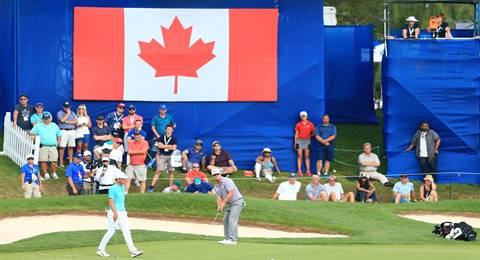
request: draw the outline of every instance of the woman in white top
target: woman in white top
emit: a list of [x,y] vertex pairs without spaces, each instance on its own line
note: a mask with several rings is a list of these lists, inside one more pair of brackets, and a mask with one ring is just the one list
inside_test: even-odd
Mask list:
[[82,104],[78,106],[77,111],[77,120],[78,118],[77,125],[75,131],[76,145],[77,143],[76,149],[78,153],[82,153],[82,148],[84,152],[88,150],[88,148],[90,140],[90,132],[89,128],[91,128],[91,120],[89,116],[88,117],[87,109],[85,104]]

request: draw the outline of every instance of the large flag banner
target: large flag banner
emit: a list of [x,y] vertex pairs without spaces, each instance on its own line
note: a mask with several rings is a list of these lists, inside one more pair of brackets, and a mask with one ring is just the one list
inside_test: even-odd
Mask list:
[[79,100],[176,101],[277,101],[277,43],[278,9],[164,9],[75,7],[74,18],[74,99]]

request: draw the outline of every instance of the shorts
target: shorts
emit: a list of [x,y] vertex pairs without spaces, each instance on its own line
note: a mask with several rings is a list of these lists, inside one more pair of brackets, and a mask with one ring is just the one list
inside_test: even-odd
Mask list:
[[139,181],[146,181],[147,179],[147,166],[144,164],[140,165],[128,165],[125,171],[129,179],[136,179]]
[[161,155],[156,156],[157,171],[162,171],[166,170],[171,171],[175,171],[175,169],[171,164],[171,156],[169,155],[163,155],[159,154]]
[[56,162],[58,159],[58,152],[56,146],[41,146],[39,152],[39,162]]
[[58,147],[64,148],[68,146],[69,147],[74,147],[76,146],[75,139],[75,131],[73,130],[61,130],[61,139],[60,146]]
[[296,149],[310,149],[311,145],[311,140],[309,139],[305,139],[297,138],[296,144],[295,145]]
[[318,148],[318,160],[325,161],[330,161],[330,162],[334,160],[334,146],[332,145],[327,146],[323,145],[320,145]]
[[399,199],[401,200],[398,202],[403,203],[409,203],[410,201],[410,199],[404,198],[403,197]]
[[25,187],[24,198],[32,198],[32,197],[36,198],[40,198],[41,197],[40,188],[39,190],[39,185],[32,183],[25,183]]
[[89,134],[84,134],[83,137],[79,138],[76,139],[77,144],[78,142],[87,143],[87,145],[90,141],[90,139],[91,135]]

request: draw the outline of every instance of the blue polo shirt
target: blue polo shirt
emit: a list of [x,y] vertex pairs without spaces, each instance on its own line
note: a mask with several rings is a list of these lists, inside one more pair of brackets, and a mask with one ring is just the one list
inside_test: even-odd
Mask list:
[[108,192],[108,198],[113,200],[115,207],[117,211],[126,211],[125,204],[125,187],[124,185],[114,184],[115,185],[111,186]]
[[[63,110],[61,110],[57,112],[57,114],[58,126],[62,129],[70,130],[74,130],[76,126],[71,124],[62,123],[61,124],[60,119],[66,115],[66,112]],[[72,121],[78,118],[73,110],[68,117],[67,120],[68,121]]]
[[173,117],[168,114],[163,118],[159,117],[161,116],[157,114],[152,119],[151,125],[155,127],[155,130],[159,133],[157,134],[164,135],[165,133],[165,129],[167,125],[175,125],[175,121]]
[[51,146],[55,146],[58,144],[57,141],[57,137],[59,137],[62,135],[59,126],[52,122],[51,123],[47,125],[43,122],[41,122],[33,127],[31,131],[32,134],[37,135],[40,137],[40,141],[41,145]]
[[20,168],[20,173],[25,175],[24,178],[24,182],[30,182],[34,183],[38,185],[39,183],[39,166],[35,164],[31,165],[31,167],[28,163],[26,164]]
[[194,148],[195,147],[191,147],[186,150],[187,151],[187,155],[188,161],[192,163],[196,163],[200,164],[202,160],[202,158],[206,156],[206,154],[203,149],[200,149],[200,151],[196,152]]
[[206,193],[210,192],[213,188],[209,183],[205,182],[201,182],[201,184],[200,185],[196,185],[193,183],[187,186],[186,191],[186,192],[193,193],[197,192],[198,191],[200,193]]
[[67,166],[66,173],[66,177],[71,177],[74,184],[83,184],[83,177],[85,174],[85,172],[83,167],[81,164],[77,164],[73,162]]
[[[326,125],[326,126],[322,124],[318,124],[316,127],[315,131],[315,135],[319,135],[322,139],[326,139],[333,135],[336,136],[337,134],[337,130],[335,125],[331,124]],[[329,142],[332,144],[335,144],[335,139]]]
[[[129,138],[133,140],[134,138],[134,134],[136,130],[134,129],[133,129],[129,131],[127,135],[128,137]],[[147,137],[147,133],[143,130],[140,131],[140,136],[141,134],[144,138],[145,140]]]

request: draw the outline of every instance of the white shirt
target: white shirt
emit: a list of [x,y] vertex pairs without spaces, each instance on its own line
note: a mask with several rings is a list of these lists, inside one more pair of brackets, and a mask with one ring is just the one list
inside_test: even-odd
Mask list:
[[116,149],[113,148],[111,152],[110,153],[110,159],[112,159],[116,161],[116,162],[121,164],[123,161],[123,159],[124,149],[122,145],[121,145]]
[[428,157],[427,147],[426,140],[426,136],[427,132],[421,132],[420,141],[420,147],[419,145],[420,151],[420,157]]
[[[161,192],[166,193],[172,193],[173,191],[172,192],[171,187],[167,187]],[[181,192],[180,189],[176,189],[178,190],[174,192],[180,193]]]
[[341,199],[344,192],[341,183],[336,182],[334,186],[333,186],[328,183],[324,184],[325,190],[327,194],[327,196],[330,196],[331,193],[334,192],[337,199]]
[[276,193],[280,194],[279,195],[278,199],[281,200],[297,200],[297,194],[300,190],[301,186],[301,182],[296,181],[294,185],[292,185],[287,181],[280,183],[279,187],[277,189]]
[[[110,165],[109,165],[104,173],[104,167],[102,167],[98,168],[95,176],[95,180],[99,182],[100,185],[113,185],[115,182],[115,178],[116,172],[120,171],[119,169],[114,166]],[[109,186],[99,186],[99,190],[109,189],[111,187]]]
[[[89,128],[86,126],[81,126],[76,129],[76,133],[81,134],[81,135],[90,134]],[[88,118],[85,116],[81,116],[77,117],[77,126],[79,126],[83,124],[88,124]]]
[[380,163],[378,156],[374,153],[371,153],[368,155],[364,153],[363,153],[359,155],[358,160],[358,161],[360,165],[360,172],[375,172],[377,171],[377,167],[373,166],[362,166],[362,162],[363,163],[369,162],[367,163],[375,162]]

